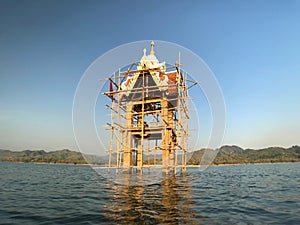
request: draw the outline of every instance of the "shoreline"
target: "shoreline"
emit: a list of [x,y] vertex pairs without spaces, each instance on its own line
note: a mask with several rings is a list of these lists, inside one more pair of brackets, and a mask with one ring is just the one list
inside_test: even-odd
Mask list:
[[251,165],[255,165],[266,164],[264,165],[273,164],[285,164],[300,163],[300,161],[296,161],[298,162],[276,162],[272,163],[266,162],[248,163],[242,163],[226,164],[219,164],[203,165],[188,165],[185,167],[190,168],[195,168],[199,167],[199,168],[207,166],[207,167],[214,166],[212,167],[232,166],[236,166]]
[[[247,163],[242,163],[224,164],[219,164],[201,165],[188,165],[185,167],[190,168],[194,168],[208,166],[206,167],[215,166],[215,167],[222,166],[234,166],[249,165],[272,164],[287,164],[296,163],[300,163],[300,161],[294,161],[292,162],[265,162]],[[39,162],[22,162],[4,161],[0,161],[1,162],[17,163],[28,164],[47,165],[58,165],[77,166],[94,166],[96,165],[85,163],[87,164],[81,164],[83,163],[78,164],[74,163],[57,163]]]
[[252,165],[267,164],[265,165],[270,164],[287,164],[296,163],[300,163],[300,161],[295,161],[291,162],[263,162],[247,163],[242,163],[226,164],[213,164],[209,166],[233,166],[248,165]]
[[[74,163],[54,163],[40,162],[30,162],[28,163],[34,164],[38,164],[42,165],[42,164],[57,165],[62,165],[77,166],[88,166],[91,164],[86,164],[78,163],[80,164]],[[26,163],[25,161],[24,163]]]
[[13,163],[28,164],[46,165],[61,165],[76,166],[90,166],[90,164],[85,164],[79,163],[81,164],[71,163],[56,163],[40,162],[21,162],[5,161],[0,161],[1,162]]

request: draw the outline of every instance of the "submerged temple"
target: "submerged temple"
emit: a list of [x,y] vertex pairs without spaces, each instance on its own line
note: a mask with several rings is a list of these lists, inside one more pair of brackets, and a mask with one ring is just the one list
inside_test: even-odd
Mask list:
[[143,50],[143,55],[138,63],[134,63],[126,70],[122,71],[120,70],[108,79],[109,85],[109,91],[102,93],[111,99],[111,104],[105,105],[111,111],[110,116],[111,123],[107,123],[107,128],[111,131],[109,148],[108,153],[108,168],[119,168],[129,171],[141,171],[146,168],[160,168],[165,172],[169,172],[176,171],[176,167],[185,170],[188,147],[188,122],[189,118],[188,105],[188,98],[187,73],[181,70],[180,59],[180,53],[178,56],[178,62],[173,65],[168,65],[164,62],[160,62],[155,55],[154,43],[152,40],[150,52],[148,55],[146,49]]

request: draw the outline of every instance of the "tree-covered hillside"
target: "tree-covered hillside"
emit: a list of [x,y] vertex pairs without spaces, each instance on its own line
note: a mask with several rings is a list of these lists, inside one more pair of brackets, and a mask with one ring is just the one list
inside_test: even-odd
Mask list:
[[[0,161],[15,162],[21,162],[44,163],[56,163],[79,164],[84,164],[88,163],[86,161],[80,152],[71,151],[66,149],[62,150],[54,151],[50,152],[46,152],[43,150],[34,151],[30,150],[20,151],[0,150]],[[87,158],[88,156],[88,161],[92,163],[96,163],[101,161],[101,157],[86,155]]]
[[[286,149],[278,147],[273,147],[262,149],[257,150],[249,149],[243,149],[237,146],[224,146],[218,149],[218,153],[216,157],[212,163],[216,165],[221,164],[236,164],[259,163],[267,163],[290,162],[300,162],[300,146],[294,146]],[[192,165],[199,164],[202,157],[204,153],[205,149],[201,149],[192,153],[192,155],[188,163]],[[208,153],[214,150],[208,150],[207,149]]]
[[[221,164],[235,164],[258,163],[266,163],[289,162],[300,162],[300,146],[294,146],[289,148],[273,147],[258,150],[248,149],[243,149],[237,146],[224,146],[217,150],[208,149],[206,154],[214,154],[218,153],[212,164],[216,165]],[[0,161],[15,162],[47,163],[57,163],[80,164],[87,164],[85,158],[88,159],[88,162],[94,164],[101,164],[103,165],[107,163],[107,157],[103,157],[90,155],[85,155],[84,158],[80,152],[78,152],[65,149],[56,151],[48,152],[41,150],[34,151],[30,150],[20,151],[0,150]],[[206,149],[202,149],[189,153],[189,157],[188,165],[199,165],[205,150]]]

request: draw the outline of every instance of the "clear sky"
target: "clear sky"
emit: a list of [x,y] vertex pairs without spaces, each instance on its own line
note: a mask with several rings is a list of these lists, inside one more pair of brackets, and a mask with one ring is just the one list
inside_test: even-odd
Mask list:
[[249,1],[232,0],[206,1],[64,1],[59,0],[31,1],[0,0],[0,148],[13,150],[36,149],[55,150],[65,148],[77,150],[72,128],[72,103],[77,84],[87,67],[98,57],[110,49],[129,42],[141,40],[162,40],[177,43],[188,48],[200,56],[209,66],[218,80],[224,95],[227,113],[227,126],[223,144],[234,144],[246,148],[258,148],[270,146],[288,146],[300,144],[300,93],[299,89],[300,79],[300,1],[253,0]]

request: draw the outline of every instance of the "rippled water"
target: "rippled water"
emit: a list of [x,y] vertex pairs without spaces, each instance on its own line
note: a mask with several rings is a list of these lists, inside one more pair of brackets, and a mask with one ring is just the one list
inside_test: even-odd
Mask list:
[[48,165],[5,163],[0,163],[0,224],[300,224],[300,163],[283,164],[227,166],[211,167],[201,173],[198,169],[189,169],[186,175],[178,175],[169,179],[162,183],[149,186],[139,187],[118,186],[100,177],[89,166]]

